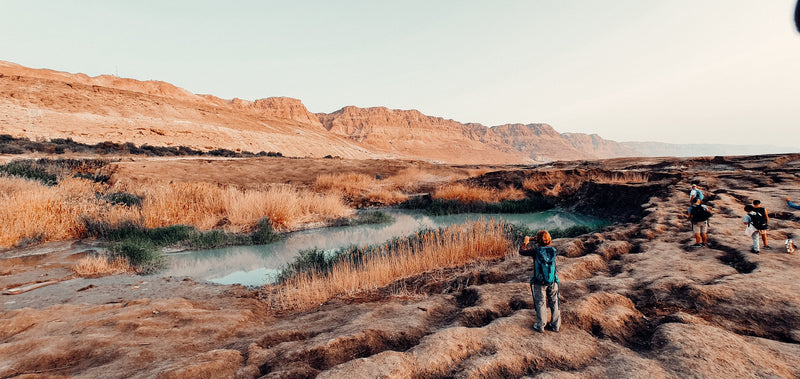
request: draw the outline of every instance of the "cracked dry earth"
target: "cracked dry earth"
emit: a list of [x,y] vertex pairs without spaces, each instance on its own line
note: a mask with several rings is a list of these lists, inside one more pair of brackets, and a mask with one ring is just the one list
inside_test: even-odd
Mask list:
[[[771,170],[772,159],[757,161],[699,162],[664,180],[663,190],[643,204],[643,216],[636,222],[622,223],[574,239],[555,239],[561,283],[562,330],[558,333],[532,331],[535,315],[527,282],[532,266],[532,259],[514,254],[495,262],[485,262],[404,279],[366,299],[335,299],[310,312],[275,317],[266,315],[259,300],[260,292],[235,287],[194,298],[188,290],[182,298],[144,298],[97,304],[66,304],[13,310],[0,317],[0,376],[50,377],[73,376],[81,377],[390,378],[503,378],[508,377],[571,378],[800,377],[800,256],[783,251],[783,242],[800,228],[800,212],[785,207],[784,197],[800,198],[800,158],[793,157]],[[714,211],[707,248],[691,249],[694,240],[686,217],[688,188],[693,180],[699,180]],[[743,234],[743,204],[759,198],[771,214],[770,244],[775,247],[758,255],[749,252],[750,239]]]

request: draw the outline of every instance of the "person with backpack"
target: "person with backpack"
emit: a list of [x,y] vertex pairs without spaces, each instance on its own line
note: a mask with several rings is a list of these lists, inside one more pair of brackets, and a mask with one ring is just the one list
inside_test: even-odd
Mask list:
[[789,197],[788,197],[785,199],[788,207],[789,206],[791,208],[800,210],[800,204],[796,204],[791,201]]
[[[523,244],[520,248],[519,253],[524,256],[531,256],[534,260],[534,271],[529,282],[533,298],[537,321],[533,329],[539,332],[543,332],[543,327],[554,332],[558,332],[561,325],[560,313],[558,296],[559,292],[558,280],[556,268],[556,260],[557,250],[551,246],[552,238],[547,231],[543,230],[538,232],[535,238],[537,246],[530,246],[530,236],[525,236]],[[544,304],[545,296],[550,313],[550,322],[545,324]]]
[[691,219],[692,228],[696,241],[696,243],[690,247],[697,248],[707,246],[707,235],[709,227],[709,219],[712,215],[710,207],[700,204],[701,198],[695,196],[694,202],[689,208],[687,212],[687,217]]
[[752,204],[755,212],[759,213],[762,217],[757,219],[758,223],[754,223],[754,225],[758,231],[762,241],[762,248],[766,250],[772,249],[767,242],[767,231],[769,228],[769,217],[768,213],[766,209],[762,207],[760,200],[754,200]]
[[759,239],[760,235],[758,232],[758,226],[766,223],[761,214],[755,211],[752,205],[749,204],[744,207],[746,214],[743,219],[744,224],[749,226],[747,231],[752,239],[752,245],[751,252],[752,252],[758,255],[760,251],[759,246]]
[[695,199],[699,199],[701,201],[703,200],[704,196],[703,192],[698,188],[696,184],[692,184],[690,192],[690,204],[694,204],[695,203]]

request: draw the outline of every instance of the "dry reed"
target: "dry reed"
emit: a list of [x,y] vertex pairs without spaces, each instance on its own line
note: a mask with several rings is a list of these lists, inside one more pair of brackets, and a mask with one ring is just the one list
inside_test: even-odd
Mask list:
[[80,276],[101,276],[117,274],[135,271],[126,258],[121,256],[112,258],[102,255],[84,257],[77,262],[73,269],[76,274]]
[[200,229],[210,229],[223,222],[230,229],[239,231],[251,228],[263,217],[269,217],[272,227],[278,230],[290,230],[305,223],[329,220],[348,216],[353,212],[339,197],[332,194],[321,194],[284,185],[280,186],[272,186],[262,190],[244,190],[233,187],[223,187],[205,183],[171,183],[167,185],[154,186],[143,191],[142,213],[145,227],[160,227],[177,224],[192,225]]
[[[13,246],[25,240],[40,242],[78,238],[86,232],[82,219],[86,214],[101,218],[120,213],[112,209],[121,207],[108,205],[94,196],[97,185],[89,180],[70,178],[61,181],[57,186],[49,187],[39,182],[16,178],[0,177],[0,221],[0,246]],[[103,209],[112,211],[102,213]]]
[[559,171],[541,171],[525,179],[523,183],[523,188],[550,196],[556,196],[574,193],[579,188],[585,183],[591,181],[598,183],[611,184],[622,184],[645,183],[650,180],[648,173],[627,171],[604,173],[592,172],[569,174]]
[[590,178],[590,180],[600,183],[617,184],[645,183],[649,181],[649,173],[641,172],[621,171],[623,172],[615,172],[607,174],[598,174]]
[[520,200],[525,198],[525,194],[523,191],[513,187],[508,187],[500,190],[492,188],[474,187],[459,183],[439,187],[434,193],[432,197],[448,200],[457,200],[466,203],[471,203],[480,201],[485,202],[499,202],[505,200]]
[[408,245],[365,258],[355,265],[350,262],[342,262],[334,266],[330,273],[326,275],[317,273],[299,275],[282,284],[273,286],[269,301],[273,309],[281,311],[310,309],[336,296],[350,296],[385,286],[400,278],[412,275],[418,275],[432,269],[459,266],[476,260],[493,259],[505,256],[510,250],[510,242],[504,233],[504,225],[493,220],[487,221],[481,220],[425,233],[417,245]]
[[317,178],[314,186],[316,190],[327,193],[337,194],[347,198],[356,203],[367,201],[371,203],[379,203],[385,205],[392,205],[400,203],[406,200],[408,196],[399,190],[409,182],[402,181],[398,178],[387,180],[379,180],[368,175],[355,173],[346,173],[342,174],[327,174],[321,175]]

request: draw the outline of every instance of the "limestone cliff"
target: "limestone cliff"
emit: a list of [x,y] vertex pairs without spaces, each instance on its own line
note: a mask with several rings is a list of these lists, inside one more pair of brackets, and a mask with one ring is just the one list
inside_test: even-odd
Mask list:
[[486,127],[479,124],[463,124],[450,119],[427,116],[416,110],[394,110],[383,107],[363,108],[349,106],[329,114],[316,114],[326,129],[337,135],[357,141],[371,148],[392,153],[400,157],[425,157],[430,160],[457,163],[531,163],[532,161],[515,149],[506,144]]
[[571,133],[560,134],[548,124],[511,124],[492,127],[426,115],[416,110],[396,110],[383,107],[363,108],[348,106],[330,114],[310,112],[299,99],[275,97],[250,101],[236,98],[228,100],[209,95],[197,95],[168,83],[157,81],[141,81],[108,75],[93,77],[44,69],[35,69],[0,61],[0,134],[31,138],[71,138],[78,142],[95,143],[106,141],[167,146],[186,146],[203,150],[219,149],[280,152],[287,156],[338,156],[346,158],[384,158],[411,159],[450,163],[524,164],[539,161],[588,159],[638,155],[635,150],[597,136]]

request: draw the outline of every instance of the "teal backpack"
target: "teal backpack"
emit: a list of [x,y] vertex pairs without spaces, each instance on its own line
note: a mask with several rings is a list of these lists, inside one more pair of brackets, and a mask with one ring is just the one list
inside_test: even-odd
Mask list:
[[556,273],[556,258],[557,252],[555,248],[550,246],[544,247],[537,247],[535,254],[534,272],[530,280],[531,284],[537,283],[543,285],[549,285],[558,281]]

